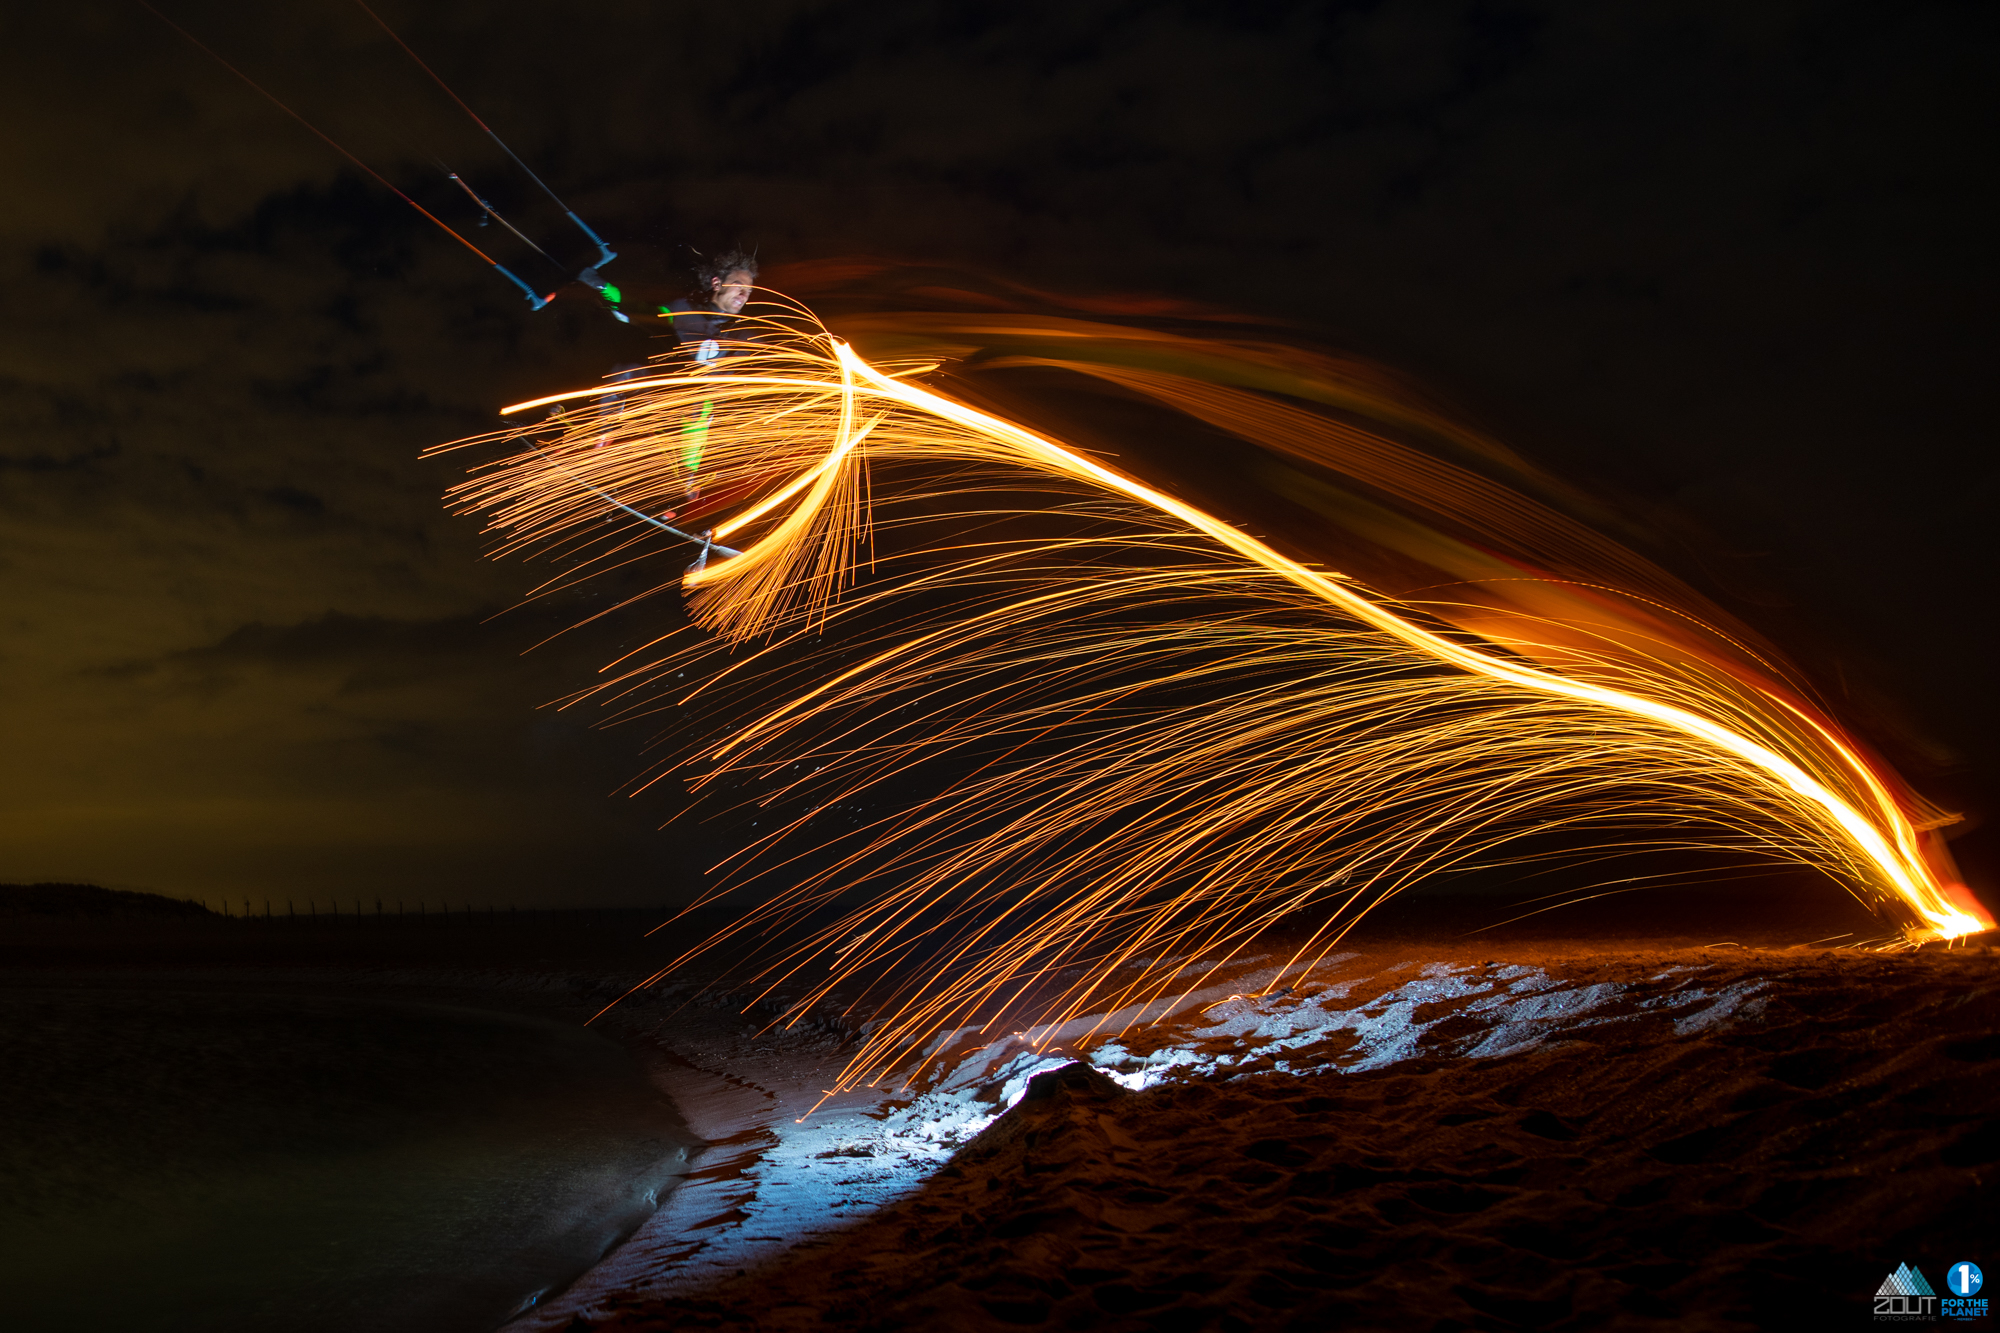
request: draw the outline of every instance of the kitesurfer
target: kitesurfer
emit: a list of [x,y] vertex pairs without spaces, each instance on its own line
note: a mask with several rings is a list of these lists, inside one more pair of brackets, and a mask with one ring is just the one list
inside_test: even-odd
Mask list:
[[[731,352],[740,349],[741,335],[732,339],[732,325],[748,301],[759,271],[755,256],[733,248],[704,260],[695,273],[695,288],[689,297],[660,307],[659,316],[666,321],[675,345],[687,353],[697,370],[706,368]],[[701,496],[699,472],[714,411],[713,401],[702,403],[695,415],[681,426],[681,461],[686,474],[688,504],[697,504]]]
[[747,303],[759,272],[756,257],[735,248],[704,260],[695,272],[695,286],[690,296],[659,308],[660,319],[666,320],[675,344],[686,350],[697,365],[706,365],[729,353],[730,327]]
[[[525,296],[533,310],[546,309],[563,287],[572,281],[598,294],[613,318],[628,325],[632,318],[620,308],[626,294],[600,271],[619,256],[438,75],[362,0],[357,3],[555,205],[586,239],[594,253],[582,267],[559,258],[509,221],[459,173],[445,169],[446,176],[480,211],[479,226],[495,221],[563,276],[550,292],[530,284],[435,213],[417,201],[171,19],[140,0],[142,6],[220,64],[489,265]],[[699,369],[731,350],[723,340],[728,324],[742,312],[758,271],[754,256],[732,249],[701,265],[693,298],[658,308],[677,344],[689,348]],[[667,525],[676,515],[671,509],[658,519],[626,504],[614,495],[589,486],[618,509],[701,549],[690,569],[701,570],[710,554],[734,556],[740,553],[715,543],[710,532],[692,533]],[[682,454],[690,505],[702,495],[696,478],[715,404],[706,401],[683,430]],[[645,371],[644,365],[620,365],[611,378],[619,384]],[[608,413],[620,412],[621,394],[613,390],[600,401]],[[560,424],[561,408],[555,408],[549,418]],[[599,439],[599,448],[609,443],[609,431]]]

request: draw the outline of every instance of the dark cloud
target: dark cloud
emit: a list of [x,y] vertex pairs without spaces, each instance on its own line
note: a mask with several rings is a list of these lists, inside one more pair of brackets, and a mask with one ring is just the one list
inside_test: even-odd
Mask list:
[[[1419,372],[1555,467],[1616,495],[1659,535],[1662,554],[1787,641],[1945,796],[1986,801],[2000,730],[1986,695],[1994,273],[1989,255],[1995,10],[1982,4],[1029,3],[672,5],[391,4],[381,11],[594,225],[620,241],[754,242],[774,261],[861,252],[989,270],[1041,287],[1169,293],[1281,317]],[[639,745],[532,711],[589,666],[588,645],[517,659],[539,625],[484,619],[529,584],[528,570],[483,562],[478,535],[437,505],[449,468],[415,461],[422,446],[487,428],[497,403],[586,380],[632,353],[615,328],[563,307],[536,316],[464,251],[137,7],[94,3],[9,16],[9,208],[0,211],[0,576],[7,581],[0,674],[13,759],[0,821],[0,878],[102,879],[196,894],[302,877],[418,885],[452,874],[504,897],[649,896],[688,859],[650,830],[663,814],[602,799]],[[450,204],[434,155],[556,229],[490,146],[353,6],[188,2],[163,8],[421,198]]]

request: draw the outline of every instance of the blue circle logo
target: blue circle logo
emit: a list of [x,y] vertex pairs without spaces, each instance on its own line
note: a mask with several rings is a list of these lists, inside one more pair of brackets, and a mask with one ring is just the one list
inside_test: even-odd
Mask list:
[[1968,1297],[1978,1292],[1983,1284],[1983,1275],[1981,1269],[1975,1264],[1967,1262],[1961,1262],[1951,1265],[1946,1272],[1946,1285],[1953,1294],[1960,1297]]

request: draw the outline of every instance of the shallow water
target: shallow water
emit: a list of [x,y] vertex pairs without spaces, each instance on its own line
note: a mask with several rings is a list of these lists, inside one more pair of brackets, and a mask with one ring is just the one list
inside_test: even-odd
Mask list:
[[9,1329],[144,1328],[150,1330],[486,1329],[577,1275],[645,1218],[685,1166],[691,1138],[624,1047],[594,1031],[539,1018],[438,1004],[304,995],[50,988],[0,991],[0,1303]]

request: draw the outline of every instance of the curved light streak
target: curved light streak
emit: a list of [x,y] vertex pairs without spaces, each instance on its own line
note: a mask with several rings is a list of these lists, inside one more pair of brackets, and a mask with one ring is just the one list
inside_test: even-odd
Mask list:
[[[1048,467],[1111,489],[1187,524],[1255,563],[1409,645],[1461,669],[1551,696],[1573,699],[1657,721],[1745,760],[1815,805],[1856,842],[1896,890],[1942,939],[1988,930],[1993,925],[1954,902],[1924,864],[1913,828],[1867,765],[1844,741],[1828,736],[1843,760],[1877,797],[1875,814],[1893,829],[1894,842],[1855,807],[1773,750],[1682,708],[1509,663],[1427,631],[1353,591],[1340,580],[1307,567],[1211,515],[1022,428],[875,370],[844,339],[829,338],[832,352],[850,384],[843,395],[850,400],[862,393],[930,413],[988,437],[1009,443]],[[689,587],[728,579],[729,565],[719,564],[689,575]],[[744,382],[802,387],[795,381],[744,377]],[[819,466],[827,469],[852,446],[848,441]]]
[[[1032,781],[1006,770],[976,776],[880,824],[905,877],[771,965],[774,988],[815,958],[844,971],[901,958],[916,934],[942,929],[947,961],[906,994],[842,1079],[874,1075],[927,1033],[1024,998],[1061,962],[1112,940],[1044,1015],[1050,1021],[1159,992],[1162,981],[1118,981],[1150,948],[1233,948],[1250,930],[1333,890],[1344,863],[1382,895],[1516,833],[1563,826],[1560,816],[1536,814],[1622,779],[1686,787],[1690,811],[1772,856],[1840,868],[1859,896],[1885,892],[1906,912],[1905,940],[1952,939],[1993,927],[1977,900],[1946,877],[1888,781],[1833,725],[1753,666],[1706,667],[1639,622],[1581,600],[1499,621],[1470,604],[1444,618],[1488,650],[1436,631],[1348,576],[1310,567],[1198,507],[1027,428],[906,379],[913,368],[874,365],[846,341],[795,321],[717,367],[619,383],[617,404],[482,438],[529,439],[535,448],[489,464],[454,492],[463,509],[488,512],[506,550],[569,550],[589,565],[637,558],[630,539],[602,536],[600,496],[643,508],[673,501],[676,423],[697,406],[715,411],[703,481],[729,493],[711,516],[714,535],[750,532],[740,555],[685,574],[694,614],[726,642],[779,641],[904,590],[851,590],[854,545],[870,527],[870,464],[998,465],[1131,507],[1132,547],[1195,557],[1210,544],[1242,562],[1063,576],[1060,562],[1091,543],[1050,541],[1026,577],[979,545],[939,548],[940,569],[907,577],[908,588],[1024,584],[1022,595],[903,633],[769,707],[704,752],[712,772],[776,772],[784,760],[831,772],[824,810],[980,730],[1026,735],[1049,719],[1122,707],[1132,687],[1085,683],[1091,655],[1159,663],[1159,681],[1223,679],[1214,665],[1170,666],[1182,645],[1311,670],[1300,690],[1114,728],[1085,751],[1043,760]],[[1149,636],[1088,630],[1092,610],[1128,597],[1160,603],[1257,584],[1269,577],[1382,638],[1196,623]],[[1021,888],[1031,919],[1024,936],[996,936],[950,895],[984,857],[1015,860],[1054,888]],[[1083,838],[1122,800],[1143,813],[1184,789],[1195,803],[1154,854],[1113,837],[1120,863]],[[987,700],[930,736],[867,719],[935,696],[934,675]],[[592,695],[644,714],[685,653],[620,666]],[[827,903],[866,848],[778,897],[785,911]],[[1063,700],[1014,704],[1005,670],[1077,684]],[[1146,907],[1146,884],[1206,864],[1180,900]],[[506,408],[506,415],[606,398],[602,387],[545,396]],[[1334,878],[1300,886],[1283,878],[1288,855],[1328,866]],[[1569,604],[1605,621],[1595,629],[1545,618]],[[1348,802],[1349,815],[1315,824],[1314,797]],[[1432,791],[1430,812],[1397,812],[1402,791]],[[1404,681],[1400,660],[1463,674]],[[1224,413],[1226,397],[1199,398],[1182,376],[1172,391]],[[1629,601],[1685,616],[1647,587]],[[1340,829],[1359,829],[1360,851],[1344,860]],[[1471,493],[1439,462],[1424,473]],[[1228,843],[1241,829],[1262,829],[1254,846]],[[1134,828],[1168,830],[1155,814],[1138,814]],[[750,912],[737,929],[771,920],[775,908]],[[1732,790],[1749,802],[1739,817],[1725,804]],[[1294,787],[1309,808],[1287,813]]]

